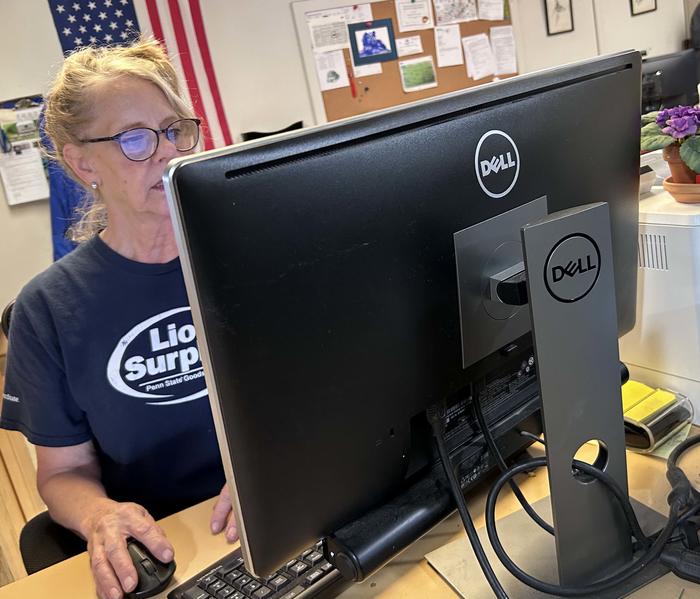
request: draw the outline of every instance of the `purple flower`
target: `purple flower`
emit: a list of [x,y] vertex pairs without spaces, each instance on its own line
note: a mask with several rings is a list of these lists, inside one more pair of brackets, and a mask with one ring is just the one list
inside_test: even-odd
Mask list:
[[667,125],[666,127],[662,128],[662,132],[667,135],[670,135],[676,139],[679,139],[690,136],[695,135],[698,129],[698,122],[695,115],[672,117],[666,121]]
[[660,110],[655,121],[662,129],[663,133],[678,139],[691,136],[697,133],[700,122],[700,110],[693,107],[683,106],[676,106],[678,107]]

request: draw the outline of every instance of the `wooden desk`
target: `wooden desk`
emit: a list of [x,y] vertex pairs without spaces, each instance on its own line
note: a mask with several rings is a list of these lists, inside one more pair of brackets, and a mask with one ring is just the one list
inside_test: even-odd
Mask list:
[[[443,580],[426,562],[424,555],[464,534],[458,517],[453,514],[412,545],[366,582],[353,586],[342,595],[343,599],[387,598],[409,598],[452,599],[456,596]],[[213,499],[162,520],[160,524],[175,547],[178,567],[172,586],[193,576],[231,550],[221,535],[213,536],[209,533],[209,520]],[[94,587],[89,569],[87,553],[70,559],[0,589],[0,599],[30,599],[48,597],[52,599],[94,598]],[[670,488],[665,478],[665,460],[628,453],[629,490],[632,496],[662,513],[667,514],[666,496]],[[668,575],[635,594],[637,599],[677,599],[683,590],[682,599],[700,598],[700,587]],[[534,501],[548,494],[546,471],[540,470],[536,475],[523,477],[519,482],[529,500]],[[700,449],[695,449],[681,462],[691,481],[700,487]],[[471,496],[470,507],[477,527],[483,526],[483,505],[488,486],[484,485]],[[509,491],[503,491],[497,514],[501,517],[521,507]],[[659,584],[665,579],[666,585],[661,595]],[[167,591],[157,597],[164,599]]]

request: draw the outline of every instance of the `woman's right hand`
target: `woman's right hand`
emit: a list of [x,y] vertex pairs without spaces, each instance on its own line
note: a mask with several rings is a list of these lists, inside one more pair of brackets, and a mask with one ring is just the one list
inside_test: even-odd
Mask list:
[[133,591],[138,582],[137,573],[127,549],[126,541],[129,536],[141,541],[154,557],[163,562],[171,562],[174,556],[173,548],[158,525],[145,508],[135,503],[122,503],[104,498],[98,504],[85,521],[82,531],[87,541],[91,568],[98,596],[102,599],[121,599],[124,592]]

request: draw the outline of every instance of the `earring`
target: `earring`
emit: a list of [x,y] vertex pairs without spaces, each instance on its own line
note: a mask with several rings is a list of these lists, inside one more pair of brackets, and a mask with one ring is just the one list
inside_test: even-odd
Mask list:
[[98,186],[97,182],[93,181],[90,185],[93,190],[96,190]]

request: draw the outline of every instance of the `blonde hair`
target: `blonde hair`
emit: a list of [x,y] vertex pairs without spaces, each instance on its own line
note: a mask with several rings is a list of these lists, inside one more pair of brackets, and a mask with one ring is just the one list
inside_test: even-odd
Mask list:
[[[87,189],[85,184],[65,161],[63,151],[66,143],[78,144],[85,128],[95,116],[94,90],[103,84],[118,77],[129,76],[152,82],[162,91],[177,115],[182,118],[194,117],[192,109],[181,96],[181,87],[176,73],[165,51],[159,42],[152,38],[141,38],[129,46],[87,47],[78,50],[67,56],[45,99],[45,130],[53,145],[50,156],[58,162],[74,180]],[[97,193],[89,193],[78,211],[79,219],[69,230],[70,238],[78,242],[86,241],[107,225],[107,216],[104,203]]]

